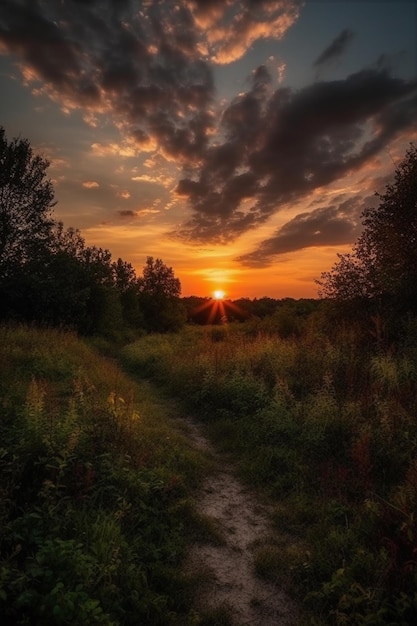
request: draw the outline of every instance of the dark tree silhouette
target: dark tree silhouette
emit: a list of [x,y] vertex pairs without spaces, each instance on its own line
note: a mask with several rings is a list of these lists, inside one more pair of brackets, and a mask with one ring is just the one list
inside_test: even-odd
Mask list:
[[0,278],[6,276],[14,267],[34,258],[50,241],[53,222],[51,215],[52,208],[55,204],[53,187],[51,181],[46,177],[46,172],[49,162],[38,155],[34,155],[28,140],[15,138],[11,142],[7,141],[4,128],[0,126]]
[[181,292],[181,284],[178,278],[175,278],[174,273],[172,268],[165,265],[162,260],[158,258],[155,260],[149,256],[146,261],[146,264],[143,270],[143,275],[140,281],[140,286],[141,292],[152,297],[175,298],[179,297]]
[[413,144],[396,170],[394,182],[386,187],[385,193],[381,195],[377,194],[380,200],[379,206],[364,211],[362,215],[364,229],[351,253],[339,255],[339,260],[330,272],[323,273],[318,283],[320,287],[320,296],[342,302],[360,302],[376,305],[382,310],[398,313],[417,311],[417,149]]
[[143,311],[147,328],[153,331],[159,331],[163,332],[177,329],[185,322],[185,309],[179,299],[181,292],[181,283],[175,276],[172,268],[165,265],[161,259],[154,260],[153,257],[148,257],[143,272],[143,276],[139,279],[140,301],[140,306]]
[[113,278],[114,284],[119,293],[124,293],[129,290],[133,287],[138,288],[138,281],[135,270],[131,264],[119,258],[114,263],[113,261],[112,266]]

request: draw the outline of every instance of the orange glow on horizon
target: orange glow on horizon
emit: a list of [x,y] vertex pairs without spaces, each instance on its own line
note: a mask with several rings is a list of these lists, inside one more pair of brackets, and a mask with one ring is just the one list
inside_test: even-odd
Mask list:
[[[238,264],[233,257],[238,255],[244,250],[230,246],[213,249],[209,258],[202,252],[197,255],[194,248],[185,246],[179,247],[176,241],[163,239],[164,228],[152,222],[147,224],[139,231],[126,223],[118,224],[109,223],[86,228],[82,232],[88,245],[100,245],[110,250],[114,259],[121,258],[132,264],[138,276],[142,273],[147,256],[155,256],[155,250],[152,244],[153,239],[157,238],[164,242],[163,262],[174,269],[175,276],[181,281],[181,296],[211,298],[212,302],[233,301],[242,298],[256,298],[269,297],[279,299],[289,297],[297,299],[302,298],[318,298],[318,287],[314,280],[320,278],[322,272],[329,271],[337,260],[337,254],[351,252],[351,244],[308,248],[277,257],[270,265],[263,267],[245,267]],[[213,294],[218,291],[224,291],[223,299],[219,299]]]
[[222,300],[225,298],[225,294],[226,295],[224,291],[220,289],[218,289],[213,292],[213,296],[215,300]]

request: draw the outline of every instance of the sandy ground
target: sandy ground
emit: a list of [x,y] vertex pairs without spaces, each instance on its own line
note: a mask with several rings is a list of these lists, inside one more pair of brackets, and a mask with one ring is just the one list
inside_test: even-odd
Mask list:
[[253,560],[255,546],[263,543],[274,534],[271,526],[267,507],[259,502],[256,496],[236,478],[233,467],[212,445],[203,435],[201,425],[186,419],[185,424],[188,435],[195,446],[208,452],[215,460],[215,468],[205,480],[197,506],[199,512],[212,519],[224,539],[219,546],[208,543],[196,543],[191,550],[187,566],[191,572],[209,571],[210,575],[202,590],[198,599],[198,609],[211,609],[224,606],[229,608],[236,626],[295,626],[299,623],[296,604],[278,587],[255,576]]

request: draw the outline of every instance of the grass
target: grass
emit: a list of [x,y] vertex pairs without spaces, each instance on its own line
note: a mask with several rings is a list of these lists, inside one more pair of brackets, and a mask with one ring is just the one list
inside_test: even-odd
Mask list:
[[200,619],[190,606],[193,586],[181,570],[190,531],[197,534],[199,521],[193,506],[194,495],[207,464],[203,456],[196,452],[175,426],[175,403],[166,401],[146,382],[134,381],[121,371],[114,360],[102,357],[72,334],[53,330],[3,326],[0,330],[0,493],[0,612],[3,624],[162,624],[198,624]]

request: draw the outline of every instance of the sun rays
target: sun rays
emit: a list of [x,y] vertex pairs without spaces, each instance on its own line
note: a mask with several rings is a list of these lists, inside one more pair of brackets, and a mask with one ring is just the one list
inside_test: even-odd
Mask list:
[[204,317],[204,324],[227,324],[233,317],[233,313],[242,314],[241,309],[236,304],[229,300],[225,299],[226,295],[225,291],[218,289],[213,292],[213,296],[196,307],[193,311],[194,316]]

